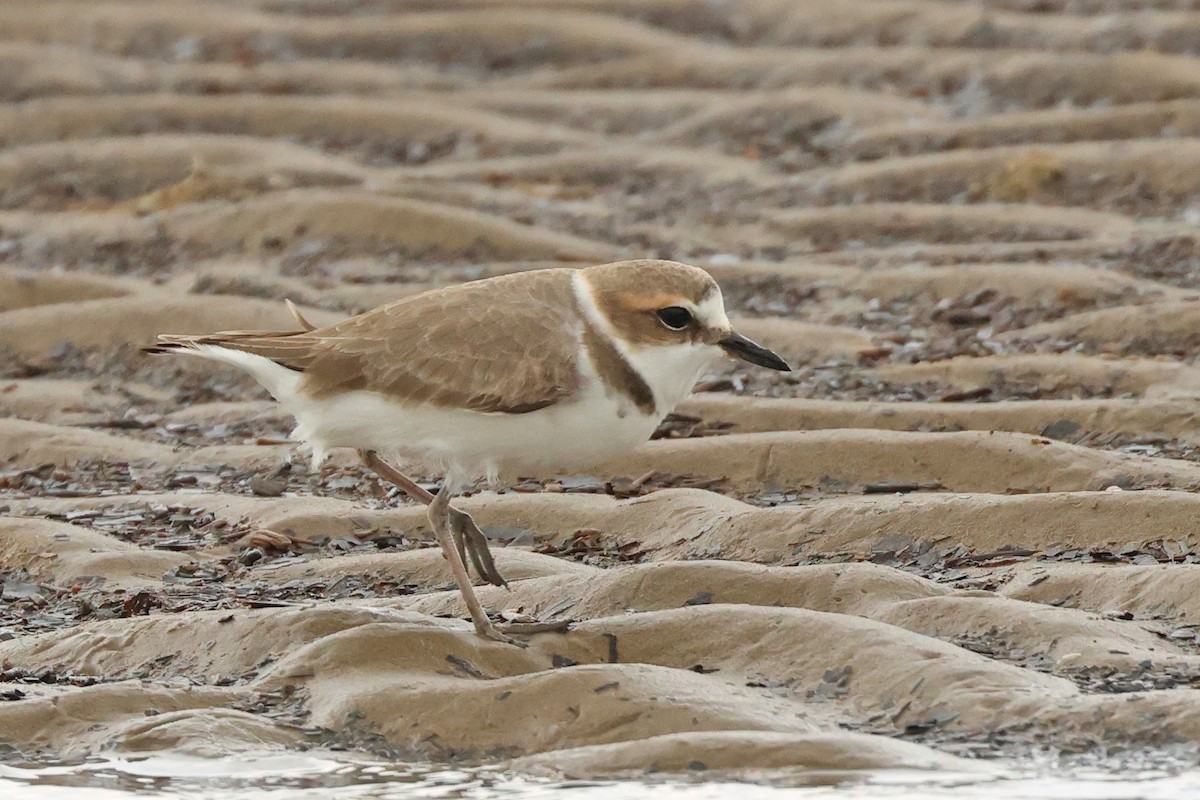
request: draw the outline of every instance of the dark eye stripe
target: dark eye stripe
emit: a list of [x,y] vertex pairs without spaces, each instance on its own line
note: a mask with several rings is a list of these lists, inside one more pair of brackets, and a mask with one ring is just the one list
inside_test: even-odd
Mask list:
[[664,326],[672,330],[682,330],[689,326],[693,320],[692,314],[688,309],[677,306],[671,306],[659,310],[655,312],[658,318]]

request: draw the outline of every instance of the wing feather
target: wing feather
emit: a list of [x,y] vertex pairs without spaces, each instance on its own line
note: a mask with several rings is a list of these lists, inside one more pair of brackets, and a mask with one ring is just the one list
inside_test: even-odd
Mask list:
[[545,270],[479,281],[405,299],[308,335],[316,339],[309,362],[304,366],[306,390],[318,396],[344,389],[361,389],[386,393],[401,401],[460,407],[482,412],[523,413],[552,405],[573,393],[579,387],[580,323],[569,270]]

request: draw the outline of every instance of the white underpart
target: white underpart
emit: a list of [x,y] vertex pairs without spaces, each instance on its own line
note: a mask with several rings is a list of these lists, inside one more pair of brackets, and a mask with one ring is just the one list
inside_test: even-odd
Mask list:
[[[631,348],[618,338],[596,307],[587,284],[576,275],[575,290],[584,310],[646,381],[656,397],[656,413],[646,415],[623,394],[607,390],[587,359],[581,359],[583,376],[578,397],[525,414],[486,413],[421,405],[401,404],[378,392],[355,391],[317,399],[303,393],[303,375],[263,357],[207,344],[183,351],[243,369],[264,386],[298,422],[292,437],[309,445],[315,466],[335,447],[375,450],[391,459],[445,472],[455,491],[478,476],[489,478],[581,469],[624,453],[647,441],[662,418],[689,393],[700,373],[716,355],[717,347],[690,345]],[[724,319],[719,294],[715,299],[720,317],[710,308],[694,309],[700,320]],[[580,330],[563,330],[563,335],[579,338]]]

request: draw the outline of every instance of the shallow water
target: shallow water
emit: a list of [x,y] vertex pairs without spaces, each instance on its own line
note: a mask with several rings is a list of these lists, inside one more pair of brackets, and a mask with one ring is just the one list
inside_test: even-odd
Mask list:
[[191,800],[311,800],[322,798],[421,800],[550,800],[730,800],[751,796],[768,800],[908,800],[969,797],[990,800],[1164,800],[1200,796],[1200,770],[1173,772],[1161,770],[1085,770],[1063,775],[1044,768],[1002,775],[955,774],[908,771],[846,775],[806,773],[786,786],[729,782],[633,781],[549,781],[485,770],[460,770],[348,760],[306,753],[239,758],[209,759],[157,755],[142,759],[122,758],[76,764],[0,766],[0,798],[7,800],[140,800],[144,798]]

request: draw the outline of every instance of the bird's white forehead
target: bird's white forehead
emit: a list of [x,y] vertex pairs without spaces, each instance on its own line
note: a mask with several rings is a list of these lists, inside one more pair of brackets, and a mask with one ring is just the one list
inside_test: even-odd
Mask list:
[[694,309],[694,315],[703,326],[711,329],[722,330],[731,329],[731,324],[726,312],[720,287],[714,286]]

